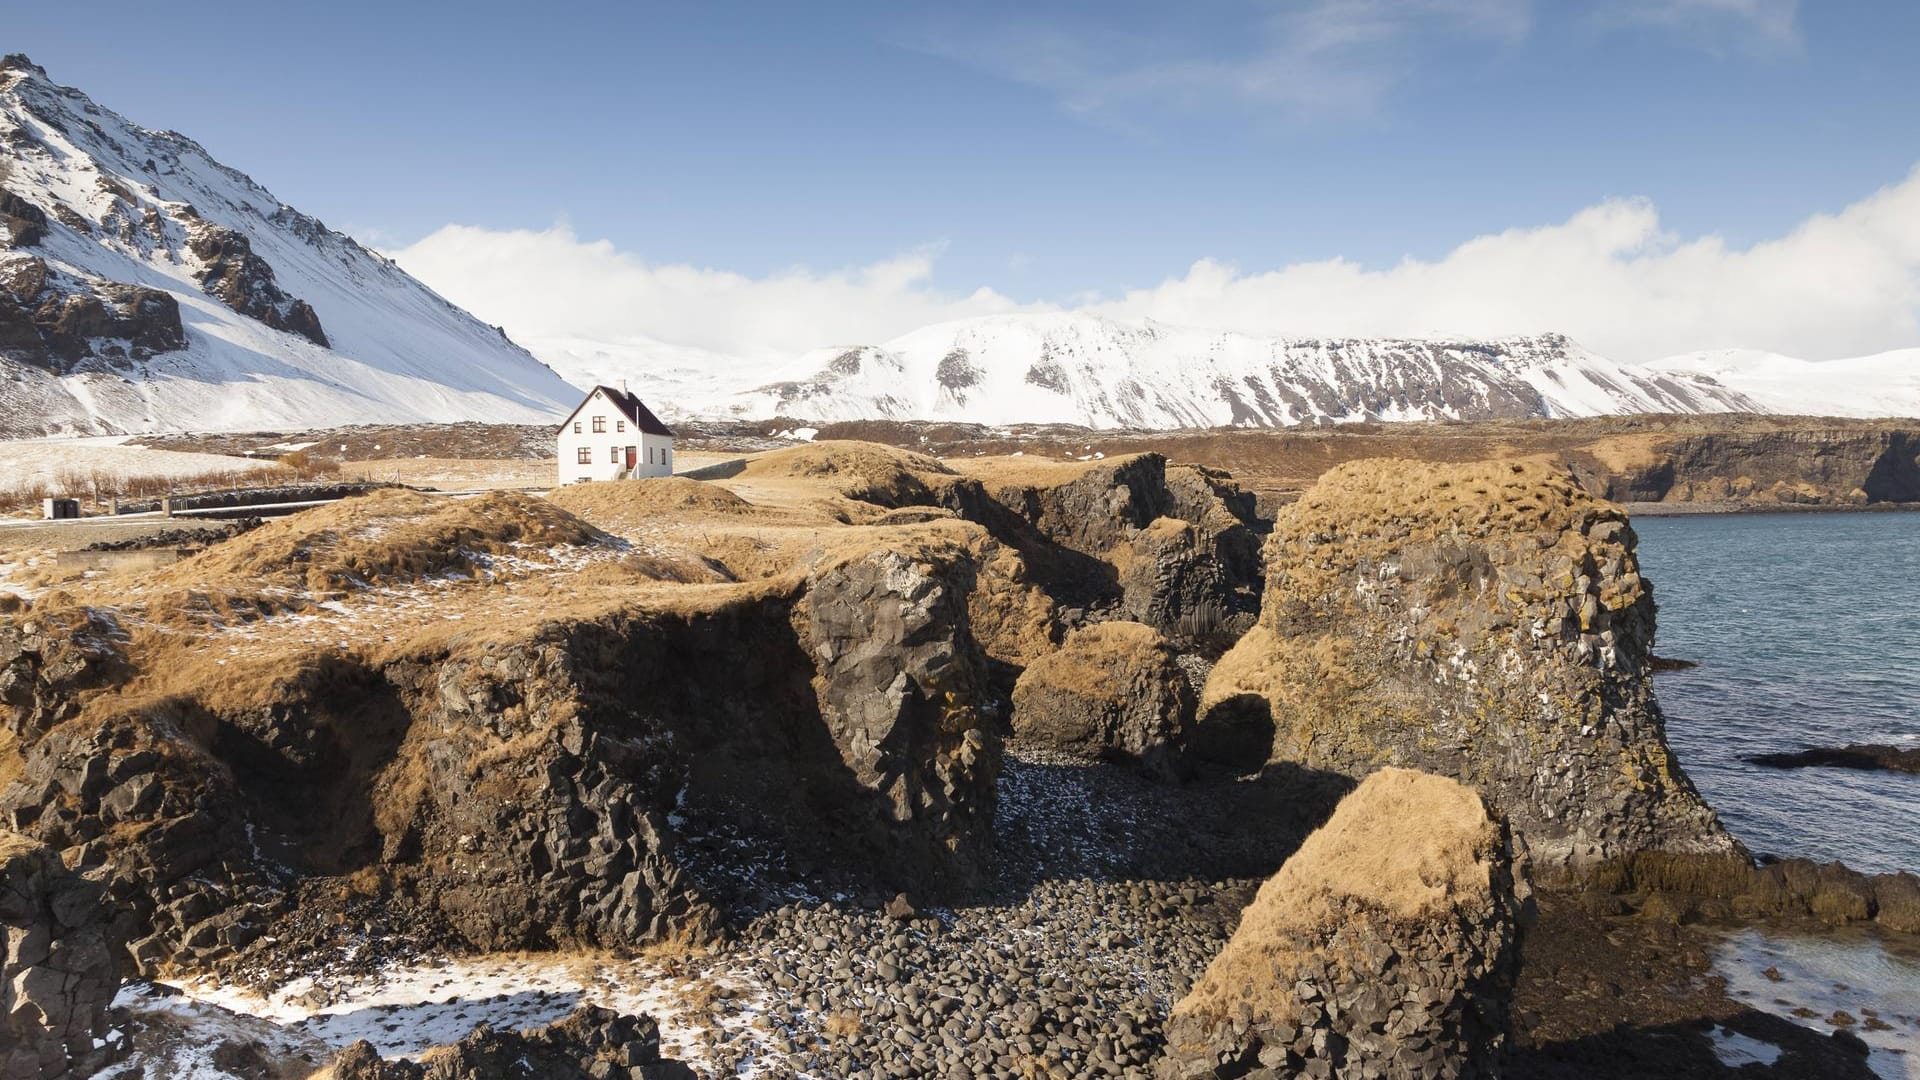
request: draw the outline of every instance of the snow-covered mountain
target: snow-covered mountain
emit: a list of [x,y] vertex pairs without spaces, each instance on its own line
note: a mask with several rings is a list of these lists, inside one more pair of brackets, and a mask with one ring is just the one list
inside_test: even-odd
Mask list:
[[0,435],[329,426],[363,422],[552,420],[578,403],[575,389],[500,332],[449,303],[382,256],[295,210],[182,135],[147,130],[50,79],[22,55],[0,59],[0,284]]
[[1684,354],[1655,363],[1652,368],[1681,375],[1708,377],[1748,397],[1768,412],[1841,417],[1920,417],[1920,347],[1831,361],[1809,361],[1757,350],[1721,350]]
[[[1700,374],[1659,373],[1606,360],[1559,335],[1476,341],[1273,339],[1077,313],[990,316],[930,326],[883,344],[811,352],[770,378],[760,364],[730,379],[709,362],[706,394],[682,375],[634,370],[634,387],[679,415],[784,416],[824,421],[874,418],[973,421],[989,423],[1066,422],[1096,427],[1279,426],[1333,421],[1550,417],[1642,412],[1757,411],[1755,403]],[[595,375],[616,369],[625,354],[619,348],[550,350],[541,344],[542,355],[567,375],[582,357],[593,356]]]

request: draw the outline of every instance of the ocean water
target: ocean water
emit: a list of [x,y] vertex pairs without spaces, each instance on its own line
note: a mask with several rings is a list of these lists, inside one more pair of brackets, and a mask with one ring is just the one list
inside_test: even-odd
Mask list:
[[1833,860],[1866,872],[1920,871],[1920,775],[1825,768],[1778,770],[1749,764],[1747,755],[1855,743],[1920,744],[1920,513],[1637,517],[1643,572],[1653,581],[1659,607],[1657,653],[1700,663],[1697,669],[1658,675],[1655,687],[1668,719],[1668,738],[1686,771],[1735,835],[1757,853]]

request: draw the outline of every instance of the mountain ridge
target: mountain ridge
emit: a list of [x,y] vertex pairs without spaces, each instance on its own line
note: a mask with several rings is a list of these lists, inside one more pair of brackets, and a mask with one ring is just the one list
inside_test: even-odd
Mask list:
[[575,390],[523,348],[414,279],[392,261],[279,200],[244,173],[212,158],[199,143],[177,132],[149,130],[53,81],[30,59],[14,53],[0,64],[0,323],[0,435],[111,434],[166,430],[472,420],[536,422],[555,418],[575,402]]
[[[1473,340],[1274,338],[1079,312],[982,316],[930,325],[878,344],[811,350],[783,363],[742,361],[734,378],[715,377],[711,358],[696,371],[671,367],[631,371],[635,384],[678,415],[753,418],[780,415],[811,420],[968,420],[989,423],[1061,422],[1097,428],[1274,427],[1367,420],[1476,419],[1601,415],[1609,413],[1761,411],[1756,403],[1705,375],[1656,371],[1607,361],[1560,334]],[[562,372],[575,375],[573,362],[601,379],[620,368],[621,346],[593,347],[571,339],[564,349],[534,343]],[[654,363],[664,350],[649,341],[627,351],[637,367]]]

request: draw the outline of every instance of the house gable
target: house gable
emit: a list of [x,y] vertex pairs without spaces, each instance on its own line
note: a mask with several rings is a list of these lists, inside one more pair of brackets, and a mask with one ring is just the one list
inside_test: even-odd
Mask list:
[[564,433],[567,428],[584,409],[598,397],[604,397],[618,414],[633,423],[640,432],[651,435],[672,438],[673,433],[636,395],[603,385],[596,385],[556,429],[556,433]]

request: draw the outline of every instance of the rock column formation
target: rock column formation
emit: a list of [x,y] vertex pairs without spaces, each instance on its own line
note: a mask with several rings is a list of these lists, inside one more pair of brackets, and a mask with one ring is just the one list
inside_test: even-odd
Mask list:
[[107,1033],[106,1012],[120,983],[115,950],[105,926],[99,889],[66,870],[51,850],[13,832],[0,831],[0,978],[0,1080],[43,1080],[90,1075],[106,1058],[94,1041]]
[[1202,731],[1271,732],[1271,757],[1359,778],[1384,765],[1410,766],[1455,777],[1479,790],[1530,848],[1537,866],[1577,869],[1641,851],[1737,858],[1743,855],[1671,756],[1649,676],[1655,609],[1651,587],[1638,572],[1635,535],[1620,507],[1590,498],[1563,471],[1535,462],[1444,465],[1378,459],[1338,467],[1279,516],[1267,547],[1268,577],[1260,623],[1214,669],[1204,695]]

